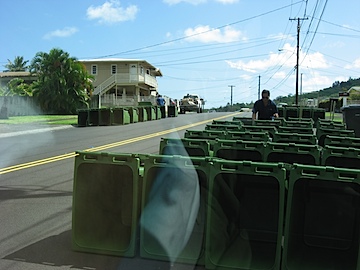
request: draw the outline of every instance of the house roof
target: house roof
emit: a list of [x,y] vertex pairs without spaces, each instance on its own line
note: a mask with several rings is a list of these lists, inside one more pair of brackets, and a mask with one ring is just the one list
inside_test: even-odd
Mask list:
[[10,72],[0,72],[0,78],[13,77],[27,77],[34,76],[36,75],[32,74],[29,72],[22,71],[12,72],[8,71]]
[[102,63],[106,62],[113,63],[123,62],[130,63],[139,63],[143,64],[145,68],[149,68],[155,71],[155,75],[160,76],[162,76],[161,70],[150,64],[150,63],[143,59],[135,59],[115,58],[95,58],[93,59],[80,59],[77,61],[84,63],[98,63],[102,62]]
[[360,91],[360,86],[355,86],[351,87],[348,91],[349,93],[351,90]]

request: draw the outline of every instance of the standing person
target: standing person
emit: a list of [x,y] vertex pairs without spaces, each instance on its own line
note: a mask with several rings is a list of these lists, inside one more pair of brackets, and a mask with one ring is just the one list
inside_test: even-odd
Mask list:
[[157,105],[163,107],[161,106],[165,106],[165,99],[160,95],[158,95],[157,99],[156,102],[157,100]]
[[270,91],[268,90],[263,90],[262,93],[262,99],[256,101],[254,104],[252,111],[252,119],[255,120],[256,118],[256,114],[258,114],[258,119],[261,120],[270,120],[274,118],[278,118],[278,110],[276,104],[271,100],[270,99]]

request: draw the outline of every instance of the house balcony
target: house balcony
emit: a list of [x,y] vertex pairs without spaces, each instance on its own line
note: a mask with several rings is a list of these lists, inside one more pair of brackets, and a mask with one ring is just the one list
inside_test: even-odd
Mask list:
[[142,75],[124,74],[114,74],[95,88],[94,93],[96,95],[101,94],[101,95],[105,93],[112,88],[117,85],[146,85],[156,89],[158,85],[156,78],[147,74]]

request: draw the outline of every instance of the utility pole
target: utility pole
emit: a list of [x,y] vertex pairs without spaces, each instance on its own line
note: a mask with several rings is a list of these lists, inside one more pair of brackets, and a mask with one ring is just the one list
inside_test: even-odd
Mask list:
[[232,85],[227,86],[231,88],[231,102],[230,104],[232,107],[233,103],[233,87],[236,87],[233,85]]
[[300,20],[306,20],[309,18],[297,18],[291,19],[291,18],[288,20],[297,20],[297,54],[296,71],[296,93],[295,97],[296,105],[298,105],[299,85],[299,53],[300,45],[299,47],[300,35]]
[[260,80],[261,76],[259,74],[258,79],[258,101],[260,98]]

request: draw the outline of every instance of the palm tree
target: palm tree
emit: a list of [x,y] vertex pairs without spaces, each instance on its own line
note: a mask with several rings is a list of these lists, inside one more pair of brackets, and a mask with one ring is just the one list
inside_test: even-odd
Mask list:
[[9,71],[13,72],[22,71],[26,71],[28,68],[29,67],[25,65],[30,61],[24,61],[24,58],[21,56],[16,56],[13,63],[8,58],[8,64],[5,65],[5,66],[8,70]]
[[88,81],[92,78],[88,73],[83,65],[77,61],[75,57],[70,57],[68,53],[60,49],[54,48],[48,53],[38,52],[32,61],[30,67],[30,71],[37,74],[38,80],[33,83],[33,95],[37,100],[44,111],[48,113],[71,114],[76,113],[76,110],[85,106],[88,106],[88,102],[93,89],[92,83]]

